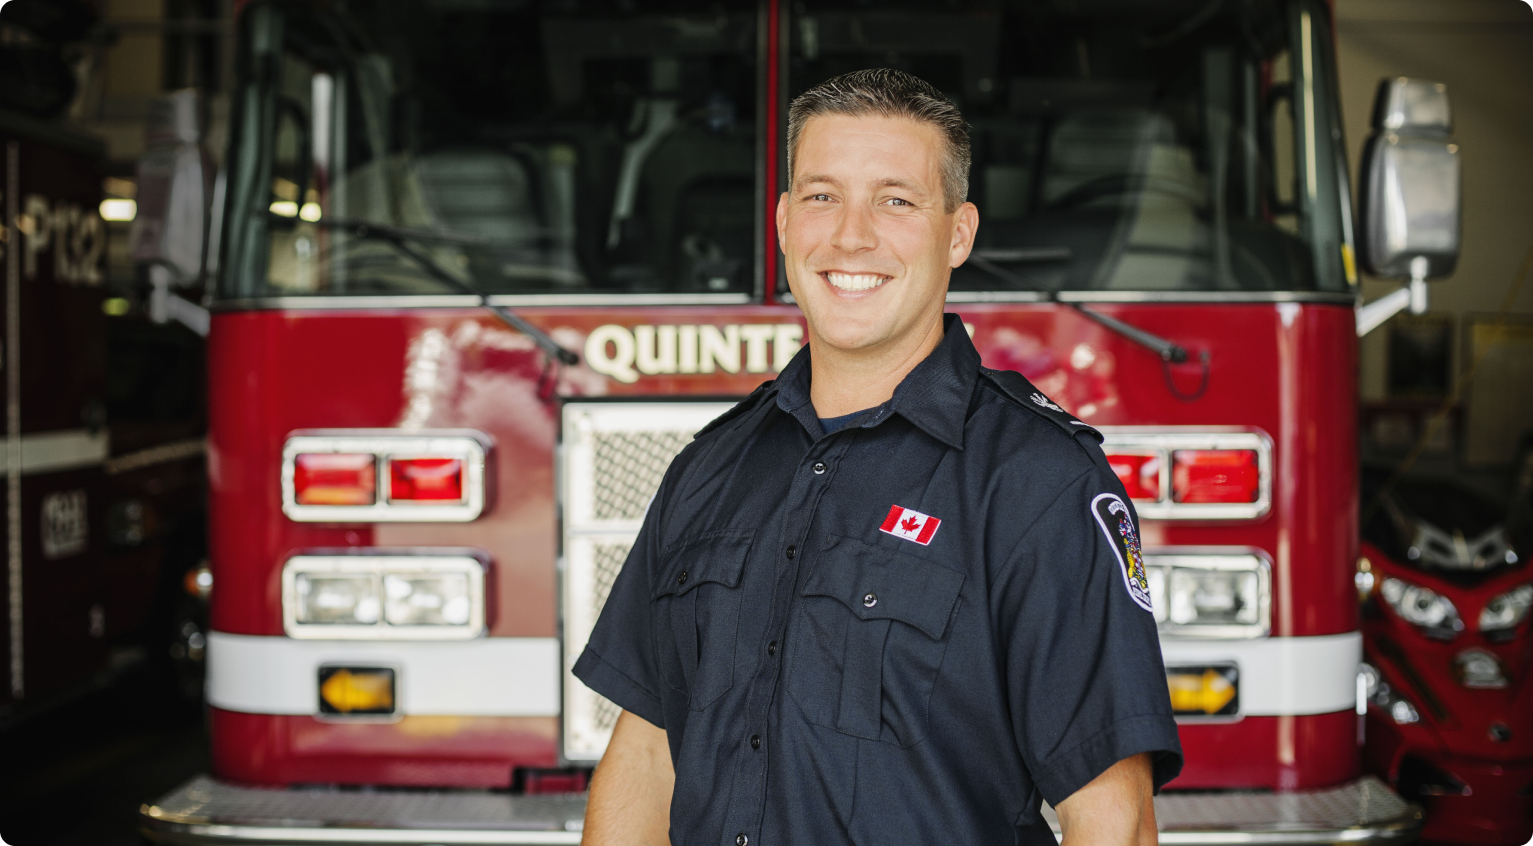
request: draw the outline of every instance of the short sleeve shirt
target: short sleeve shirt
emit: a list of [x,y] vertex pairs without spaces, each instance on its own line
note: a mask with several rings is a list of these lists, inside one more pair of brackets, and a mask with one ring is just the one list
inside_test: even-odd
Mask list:
[[1098,446],[1100,436],[1037,392],[1019,374],[984,369],[961,323],[949,314],[942,343],[902,381],[890,401],[826,435],[810,402],[808,347],[773,381],[702,431],[671,465],[574,673],[597,692],[666,731],[675,770],[670,836],[674,844],[721,846],[799,844],[1056,843],[1040,813],[1040,800],[1057,804],[1122,758],[1152,752],[1156,789],[1180,772],[1181,756],[1138,543],[1136,514]]

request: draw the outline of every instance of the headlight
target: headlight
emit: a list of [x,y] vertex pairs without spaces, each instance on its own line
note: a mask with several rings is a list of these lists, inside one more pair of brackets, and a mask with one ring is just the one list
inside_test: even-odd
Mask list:
[[1472,648],[1463,651],[1456,655],[1453,662],[1455,676],[1464,687],[1475,689],[1501,689],[1507,687],[1507,679],[1502,670],[1500,663],[1493,654],[1483,649]]
[[1421,628],[1425,634],[1436,639],[1451,640],[1464,626],[1454,605],[1449,599],[1427,588],[1409,583],[1399,579],[1388,577],[1381,582],[1380,593],[1393,610],[1404,620]]
[[1171,636],[1234,637],[1263,637],[1270,630],[1270,567],[1264,559],[1252,554],[1192,554],[1165,553],[1145,556],[1154,615],[1163,633]]
[[386,595],[385,614],[388,623],[392,625],[462,625],[468,622],[471,610],[469,580],[466,574],[451,574],[439,576],[427,574],[386,574],[384,578],[384,590]]
[[338,576],[299,573],[294,580],[297,596],[297,622],[308,625],[371,625],[379,620],[379,604],[376,578],[370,575]]
[[290,637],[308,639],[468,639],[481,635],[486,624],[484,593],[485,564],[474,555],[299,555],[288,560],[283,571],[284,628]]
[[1398,724],[1417,723],[1420,719],[1419,713],[1412,703],[1392,689],[1374,666],[1363,662],[1359,670],[1359,688],[1366,698],[1367,705],[1379,708]]
[[1520,624],[1527,616],[1530,608],[1533,604],[1533,584],[1525,584],[1492,597],[1486,604],[1479,617],[1478,627],[1483,632],[1508,632]]

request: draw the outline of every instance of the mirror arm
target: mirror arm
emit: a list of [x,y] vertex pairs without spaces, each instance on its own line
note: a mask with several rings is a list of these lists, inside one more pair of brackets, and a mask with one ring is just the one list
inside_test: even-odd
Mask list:
[[1358,305],[1356,309],[1356,329],[1358,337],[1363,337],[1399,312],[1408,310],[1412,315],[1426,313],[1429,302],[1426,278],[1430,262],[1424,257],[1419,256],[1412,259],[1410,266],[1411,278],[1407,285],[1370,303]]
[[162,324],[175,320],[206,339],[210,328],[210,310],[171,292],[169,288],[175,271],[174,267],[163,262],[157,262],[148,269],[151,288],[148,313],[152,322]]

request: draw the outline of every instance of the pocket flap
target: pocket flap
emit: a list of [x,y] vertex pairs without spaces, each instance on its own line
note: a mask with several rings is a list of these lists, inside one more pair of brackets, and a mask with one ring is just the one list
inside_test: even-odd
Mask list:
[[684,539],[666,553],[651,598],[656,599],[665,595],[683,595],[702,583],[711,582],[737,588],[754,536],[754,530],[733,530],[712,532]]
[[887,619],[899,621],[915,627],[935,640],[943,637],[964,580],[964,574],[918,558],[875,546],[853,539],[829,536],[801,593],[835,598],[864,620]]

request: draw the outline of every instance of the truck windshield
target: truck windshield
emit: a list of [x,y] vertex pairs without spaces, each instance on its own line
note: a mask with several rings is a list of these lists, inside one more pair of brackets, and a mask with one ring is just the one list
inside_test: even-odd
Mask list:
[[1326,8],[1318,3],[1117,0],[1005,2],[931,2],[802,0],[790,31],[788,91],[791,97],[837,74],[864,67],[897,67],[929,80],[957,102],[972,125],[972,165],[969,194],[982,215],[973,259],[953,272],[954,292],[1011,290],[1180,292],[1348,290],[1351,262],[1345,234],[1347,202]]
[[420,248],[478,290],[493,293],[681,292],[743,295],[754,290],[758,217],[757,68],[756,8],[691,2],[617,2],[457,0],[340,0],[254,4],[242,14],[242,64],[228,170],[227,232],[219,288],[221,296],[438,294],[452,291],[386,243],[360,236],[356,222],[382,224],[421,233]]
[[[453,289],[357,225],[385,225],[416,234],[416,246],[471,287],[488,293],[569,296],[647,293],[742,300],[760,288],[765,160],[758,118],[767,86],[756,4],[669,0],[334,0],[326,3],[257,1],[242,13],[240,74],[231,137],[219,296],[231,299],[311,295],[444,294]],[[1328,12],[1318,0],[1089,0],[949,0],[797,0],[781,18],[783,101],[836,74],[863,67],[894,66],[927,78],[958,103],[974,127],[970,197],[982,211],[975,257],[953,275],[954,298],[1025,297],[1027,291],[1200,292],[1348,291],[1353,272]]]

